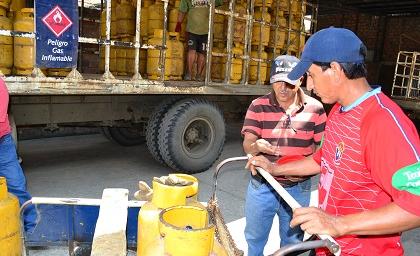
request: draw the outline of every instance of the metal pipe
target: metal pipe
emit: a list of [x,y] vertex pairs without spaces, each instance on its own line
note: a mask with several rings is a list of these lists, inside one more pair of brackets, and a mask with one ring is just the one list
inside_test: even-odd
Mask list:
[[209,21],[208,41],[207,45],[206,62],[205,84],[207,87],[211,82],[211,68],[212,56],[213,42],[214,24],[215,4],[215,0],[210,0]]
[[142,79],[141,75],[139,73],[139,65],[140,49],[141,45],[140,44],[141,24],[141,11],[142,5],[141,0],[137,0],[136,11],[136,25],[135,44],[135,51],[134,70],[134,74],[133,79]]
[[288,34],[287,39],[287,43],[286,47],[283,52],[282,54],[286,53],[286,55],[289,51],[289,48],[291,44],[290,39],[291,32],[292,28],[291,29],[292,14],[291,10],[292,4],[290,3],[294,0],[289,0],[289,10],[288,23],[287,36]]
[[231,11],[227,11],[219,9],[215,9],[215,13],[217,14],[221,14],[227,16],[232,16],[236,19],[243,20],[245,21],[249,18],[246,16],[242,16],[237,13]]
[[[263,26],[264,25],[260,24],[260,32],[258,50],[258,58],[261,59],[262,53],[262,42],[263,30]],[[256,85],[260,85],[260,79],[261,73],[260,75],[261,69],[261,62],[258,62],[257,65],[257,78]],[[261,14],[261,21],[263,21],[265,22],[264,18],[265,10],[266,0],[263,0],[263,6]]]
[[276,2],[275,23],[275,28],[274,41],[273,54],[273,58],[276,53],[277,45],[279,24],[279,14],[280,8],[279,1],[281,0],[277,0]]
[[300,26],[298,36],[299,37],[297,43],[297,57],[300,57],[301,51],[300,52],[302,42],[300,37],[305,35],[304,18],[304,13],[303,13],[305,8],[304,7],[304,2],[303,0],[300,6]]
[[244,42],[245,42],[244,51],[244,57],[242,72],[242,79],[241,83],[246,85],[247,83],[248,85],[249,71],[249,65],[250,61],[249,61],[251,49],[252,31],[253,27],[254,5],[254,1],[250,0],[247,0],[247,13],[246,26]]
[[411,65],[410,70],[408,83],[406,93],[406,98],[412,98],[410,97],[413,85],[414,72],[416,68],[417,56],[418,55],[413,52],[413,54],[411,60]]
[[[229,18],[228,22],[227,39],[227,52],[228,56],[227,58],[225,70],[225,77],[224,82],[226,83],[230,83],[231,64],[232,62],[232,39],[233,33],[232,29],[234,21],[233,15],[230,15]],[[234,12],[235,4],[235,0],[230,0],[229,6],[229,10],[232,14]]]
[[168,19],[167,15],[168,11],[168,0],[162,0],[164,3],[164,8],[163,33],[162,44],[162,48],[160,52],[160,58],[161,76],[161,80],[164,81],[165,79],[165,73],[166,57],[166,53],[167,47],[166,43],[167,39],[167,23]]
[[[84,15],[84,0],[82,0],[81,5],[80,11],[79,24],[79,36],[83,34],[83,24],[82,26]],[[83,49],[82,44],[79,43],[78,61],[78,65],[80,68],[81,70],[82,66],[82,51]]]
[[105,65],[104,69],[105,71],[104,78],[106,79],[110,77],[110,43],[109,45],[111,30],[111,0],[107,0],[106,3],[106,41],[107,43],[105,45]]

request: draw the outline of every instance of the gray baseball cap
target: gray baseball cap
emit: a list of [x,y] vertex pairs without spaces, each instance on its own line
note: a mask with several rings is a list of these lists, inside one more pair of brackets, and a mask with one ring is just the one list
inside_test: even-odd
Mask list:
[[283,81],[289,83],[293,85],[297,85],[299,83],[299,79],[295,80],[288,79],[288,75],[299,62],[300,60],[297,58],[293,56],[289,55],[280,55],[274,59],[271,66],[270,75],[270,83],[272,84],[276,82]]

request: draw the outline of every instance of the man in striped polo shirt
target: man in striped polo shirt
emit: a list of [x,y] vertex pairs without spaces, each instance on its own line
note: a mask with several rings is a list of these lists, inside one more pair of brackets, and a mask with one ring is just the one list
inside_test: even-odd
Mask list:
[[[321,103],[315,99],[306,95],[300,87],[302,79],[290,80],[286,76],[299,61],[295,56],[282,55],[277,57],[272,64],[270,74],[270,80],[273,90],[268,94],[254,100],[249,107],[244,122],[242,133],[244,137],[243,146],[245,153],[255,155],[264,155],[273,163],[283,156],[289,156],[293,155],[304,156],[312,155],[321,141],[325,125],[326,115]],[[300,227],[290,228],[289,224],[292,217],[292,210],[278,195],[276,191],[260,176],[252,176],[247,191],[245,207],[246,222],[245,235],[248,245],[248,256],[258,256],[262,255],[272,224],[275,214],[279,216],[281,245],[299,243],[303,238],[303,233]],[[311,185],[310,176],[297,178],[292,176],[281,175],[274,178],[302,205],[308,206],[310,199],[310,191]]]
[[[301,60],[288,77],[294,79],[307,72],[308,76],[307,89],[314,89],[324,103],[336,103],[329,114],[326,126],[322,148],[312,156],[298,162],[272,166],[268,160],[261,157],[252,158],[248,163],[255,175],[255,166],[260,166],[274,175],[311,175],[320,173],[319,194],[319,208],[311,207],[295,209],[291,223],[292,228],[299,226],[310,234],[325,234],[334,237],[341,248],[341,256],[360,255],[378,255],[385,256],[404,255],[401,239],[401,232],[420,227],[420,140],[415,126],[399,107],[378,88],[371,87],[366,79],[367,73],[365,65],[366,48],[360,39],[351,31],[347,29],[330,27],[319,31],[310,37],[305,46]],[[318,250],[316,255],[329,255],[328,250]]]

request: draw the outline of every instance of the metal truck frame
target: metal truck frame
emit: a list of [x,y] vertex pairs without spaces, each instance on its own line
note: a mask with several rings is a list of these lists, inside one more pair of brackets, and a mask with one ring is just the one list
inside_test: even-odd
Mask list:
[[409,116],[414,119],[420,119],[420,52],[399,51],[397,59],[395,70],[394,78],[391,95],[394,101],[398,104],[404,109],[409,112]]
[[[246,15],[241,15],[235,12],[235,0],[230,0],[228,12],[215,8],[215,0],[210,0],[208,47],[204,82],[186,81],[164,81],[164,75],[158,81],[145,79],[139,74],[140,49],[160,49],[160,66],[161,74],[165,73],[165,62],[168,15],[168,0],[164,0],[163,43],[159,46],[143,44],[140,39],[141,0],[137,0],[135,42],[124,42],[112,40],[110,35],[111,21],[111,0],[106,0],[106,39],[79,37],[79,53],[83,43],[101,45],[105,46],[105,70],[103,74],[82,74],[74,68],[66,78],[45,77],[39,68],[35,67],[30,77],[10,76],[4,78],[11,96],[10,109],[17,127],[32,126],[43,126],[54,131],[60,126],[90,126],[101,127],[104,135],[120,144],[128,146],[138,144],[146,140],[149,151],[156,160],[178,171],[189,173],[195,173],[208,169],[220,155],[225,139],[225,119],[241,119],[251,99],[268,92],[272,87],[260,84],[252,85],[248,84],[250,60],[258,61],[258,74],[264,60],[250,58],[253,22],[276,27],[275,31],[282,29],[287,31],[287,46],[283,49],[272,48],[273,53],[290,53],[289,46],[293,43],[290,39],[291,32],[307,36],[316,30],[317,4],[305,1],[299,1],[299,7],[311,16],[301,13],[301,31],[292,30],[290,21],[288,27],[281,27],[276,16],[274,23],[269,24],[253,18],[254,12],[254,1],[247,0],[248,11]],[[135,48],[134,77],[115,77],[110,71],[110,46],[121,46]],[[228,20],[227,35],[227,52],[223,54],[213,52],[213,22],[215,14],[226,15]],[[235,20],[244,20],[246,24],[243,56],[235,56],[232,52],[232,31]],[[225,72],[225,80],[221,82],[211,81],[212,56],[225,56],[227,60]],[[243,59],[242,81],[238,84],[231,84],[230,79],[230,70],[233,57]],[[0,35],[7,36],[34,37],[34,33],[0,30]],[[79,16],[84,21],[84,0],[82,0]],[[312,26],[308,32],[304,30],[306,20]],[[279,8],[279,1],[274,1],[273,8]],[[261,55],[263,48],[260,40],[259,51]],[[290,12],[292,0],[288,0]],[[302,37],[296,36],[297,41]]]

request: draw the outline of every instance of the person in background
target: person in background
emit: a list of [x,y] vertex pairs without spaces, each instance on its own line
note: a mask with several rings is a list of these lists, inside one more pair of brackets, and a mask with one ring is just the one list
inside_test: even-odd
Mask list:
[[[301,77],[293,80],[286,78],[289,73],[300,60],[293,56],[283,55],[277,57],[272,64],[270,74],[270,80],[273,90],[268,94],[254,100],[249,107],[245,118],[242,133],[244,137],[243,146],[244,151],[248,154],[266,156],[270,163],[275,163],[281,156],[308,156],[314,153],[322,138],[326,119],[326,115],[322,105],[319,101],[305,94],[300,87]],[[301,242],[303,238],[303,231],[297,226],[291,229],[289,225],[292,215],[292,210],[270,185],[259,175],[251,176],[246,195],[245,210],[246,222],[245,235],[248,245],[248,256],[263,256],[263,251],[268,239],[274,217],[277,213],[279,218],[281,246]],[[302,205],[309,206],[311,183],[310,176],[296,178],[289,176],[279,175],[274,178]]]
[[[18,197],[20,205],[31,199],[31,196],[27,190],[26,185],[26,180],[22,169],[19,162],[14,141],[11,134],[11,128],[9,124],[7,111],[8,109],[9,96],[7,88],[3,80],[0,77],[0,176],[5,177],[6,179],[8,191]],[[37,213],[35,208],[33,205],[29,205],[24,212],[24,225],[25,231],[29,233],[33,232],[37,222]]]
[[[186,31],[188,32],[188,37],[187,72],[184,77],[184,80],[192,80],[194,62],[197,61],[197,67],[195,80],[199,81],[203,81],[204,76],[205,56],[207,48],[207,44],[209,25],[209,0],[181,0],[179,8],[178,18],[175,30],[175,32],[181,32],[181,26],[185,16],[188,14]],[[222,0],[215,0],[216,6],[222,5]]]
[[[252,173],[256,174],[255,166],[263,168],[273,175],[313,175],[321,173],[319,185],[319,207],[305,207],[294,210],[291,227],[298,227],[311,234],[325,234],[335,238],[342,250],[342,256],[351,255],[404,255],[400,233],[420,226],[420,145],[419,136],[414,125],[397,104],[381,92],[381,88],[368,85],[365,63],[366,48],[362,41],[349,29],[331,27],[319,31],[311,36],[306,44],[299,63],[287,77],[295,80],[307,72],[307,88],[314,90],[324,103],[335,104],[328,116],[322,147],[313,155],[303,160],[282,165],[272,165],[270,160],[260,156],[249,159],[248,165]],[[328,251],[320,249],[316,255],[327,255]]]

